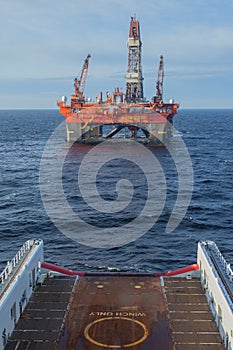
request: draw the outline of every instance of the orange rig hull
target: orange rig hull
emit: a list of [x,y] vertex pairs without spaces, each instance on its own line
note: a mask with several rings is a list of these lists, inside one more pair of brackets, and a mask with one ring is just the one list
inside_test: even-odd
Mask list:
[[71,101],[71,105],[67,105],[63,100],[57,103],[60,109],[60,113],[66,118],[67,134],[67,142],[97,143],[107,139],[132,138],[144,143],[151,144],[164,143],[170,138],[172,130],[172,121],[174,116],[177,112],[179,105],[175,103],[160,104],[144,103],[90,102],[76,102],[75,96]]

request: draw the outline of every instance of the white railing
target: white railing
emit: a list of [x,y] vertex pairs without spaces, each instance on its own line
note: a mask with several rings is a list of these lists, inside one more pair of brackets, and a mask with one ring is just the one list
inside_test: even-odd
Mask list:
[[233,285],[232,281],[233,273],[230,265],[226,261],[215,243],[211,241],[204,241],[199,243],[198,252],[198,258],[201,268],[201,281],[203,286],[204,286],[208,302],[226,349],[229,350],[233,350],[232,343],[233,306]]
[[[217,273],[219,277],[218,279],[218,283],[232,311],[233,311],[233,299],[232,301],[233,293],[233,272],[229,263],[228,264],[218,248],[215,242],[211,241],[204,241],[200,243],[204,249],[204,253],[207,260],[209,264],[209,266],[214,266],[213,272],[216,277],[216,273]],[[213,263],[215,260],[217,267],[216,265],[215,267]],[[216,272],[214,272],[215,269]]]
[[216,256],[217,256],[225,273],[228,277],[231,282],[233,281],[233,270],[231,268],[230,264],[228,263],[227,262],[221,253],[217,246],[214,242],[207,241],[208,246],[210,249],[210,246],[213,253],[214,251],[215,255]]
[[0,277],[0,296],[6,287],[10,279],[21,263],[22,261],[32,248],[34,246],[35,242],[34,240],[29,240],[24,243],[24,244],[20,249],[12,260],[7,262],[7,264],[3,271],[1,272]]

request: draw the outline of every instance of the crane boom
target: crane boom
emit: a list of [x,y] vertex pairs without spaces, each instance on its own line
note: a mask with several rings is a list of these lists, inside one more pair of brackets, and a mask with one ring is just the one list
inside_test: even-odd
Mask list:
[[160,59],[158,73],[158,79],[156,85],[156,102],[158,102],[162,101],[163,95],[163,86],[164,68],[163,61],[163,57],[161,54]]
[[91,56],[92,55],[88,54],[84,62],[80,76],[79,81],[76,77],[74,80],[74,82],[75,94],[78,99],[83,100],[84,98],[84,96],[83,95],[86,83],[87,76],[89,63],[89,60]]

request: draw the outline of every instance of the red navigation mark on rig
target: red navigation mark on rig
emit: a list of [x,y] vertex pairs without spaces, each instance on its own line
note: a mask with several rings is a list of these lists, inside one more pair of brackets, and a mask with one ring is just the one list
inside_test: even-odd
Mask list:
[[112,93],[107,91],[104,95],[102,90],[93,102],[90,98],[85,98],[84,93],[88,71],[90,53],[85,60],[79,79],[75,77],[74,84],[74,93],[70,99],[70,104],[67,103],[67,97],[63,96],[62,100],[57,103],[60,109],[60,113],[64,115],[66,119],[67,133],[67,142],[97,143],[121,135],[125,138],[132,138],[146,144],[158,144],[165,143],[170,137],[172,133],[172,124],[173,118],[177,111],[179,104],[170,99],[169,102],[164,102],[163,95],[163,88],[164,68],[163,57],[161,54],[160,59],[155,91],[155,95],[149,101],[145,98],[143,90],[142,59],[142,46],[139,21],[135,17],[131,17],[129,31],[129,35],[127,43],[128,51],[128,63],[126,75],[126,88],[125,93],[117,86]]

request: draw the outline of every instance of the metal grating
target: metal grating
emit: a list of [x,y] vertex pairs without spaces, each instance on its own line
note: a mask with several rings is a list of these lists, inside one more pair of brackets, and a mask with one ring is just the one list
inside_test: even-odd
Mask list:
[[222,343],[218,330],[211,313],[205,296],[202,289],[199,279],[190,279],[192,280],[177,278],[164,278],[165,288],[165,293],[167,301],[169,318],[172,331],[172,336],[175,350],[221,350],[225,349]]
[[75,278],[63,277],[55,277],[53,278],[46,279],[43,285],[37,287],[33,294],[10,339],[7,344],[5,350],[52,350],[58,337],[72,292],[73,287],[75,282]]

